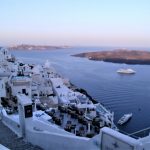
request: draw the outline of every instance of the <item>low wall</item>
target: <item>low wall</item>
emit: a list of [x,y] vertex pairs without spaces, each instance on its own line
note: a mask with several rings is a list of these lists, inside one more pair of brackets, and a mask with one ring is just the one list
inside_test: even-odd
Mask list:
[[45,150],[78,150],[99,150],[99,147],[95,145],[95,143],[90,139],[77,137],[75,136],[66,135],[55,133],[44,131],[27,130],[26,135],[26,139],[34,145],[37,145],[41,147]]
[[0,144],[0,150],[11,150],[7,148],[6,147]]
[[20,137],[21,135],[21,129],[19,123],[18,124],[15,120],[11,120],[13,119],[9,117],[9,114],[8,116],[4,109],[3,108],[2,114],[3,112],[2,121],[2,122],[16,134]]

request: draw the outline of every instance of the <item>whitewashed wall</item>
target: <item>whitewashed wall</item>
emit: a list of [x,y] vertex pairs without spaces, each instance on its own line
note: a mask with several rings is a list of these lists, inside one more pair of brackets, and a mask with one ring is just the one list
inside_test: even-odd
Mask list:
[[14,120],[10,117],[9,117],[5,111],[4,109],[3,111],[2,122],[16,134],[20,137],[21,135],[21,131],[20,124],[16,121]]
[[6,91],[5,82],[4,78],[2,79],[0,79],[0,97],[6,97]]
[[26,89],[26,93],[28,93],[28,97],[32,98],[31,97],[31,87],[29,86],[13,86],[12,84],[12,95],[16,96],[18,93],[22,93],[22,89]]

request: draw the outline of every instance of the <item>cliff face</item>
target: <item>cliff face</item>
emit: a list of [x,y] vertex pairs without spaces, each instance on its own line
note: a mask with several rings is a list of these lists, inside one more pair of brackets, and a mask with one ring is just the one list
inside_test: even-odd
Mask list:
[[118,63],[135,64],[150,64],[150,52],[146,51],[129,50],[115,50],[113,51],[108,51],[92,52],[82,53],[74,55],[74,56],[79,57],[85,57],[91,60],[103,61],[108,62]]

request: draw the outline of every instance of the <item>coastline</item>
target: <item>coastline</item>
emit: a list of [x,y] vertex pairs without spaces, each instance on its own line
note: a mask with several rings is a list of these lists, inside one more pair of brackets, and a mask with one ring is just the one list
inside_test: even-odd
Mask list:
[[85,95],[95,104],[99,103],[94,99],[93,99],[91,95],[89,95],[87,91],[85,89],[81,88],[80,88],[76,86],[72,83],[70,81],[71,88],[75,89],[74,90],[79,92]]
[[133,64],[137,65],[135,64],[142,65],[150,65],[150,52],[148,51],[129,50],[124,50],[118,49],[120,50],[107,51],[91,52],[81,53],[73,55],[71,55],[75,57],[88,58],[90,60],[99,61],[110,62],[114,63],[118,63],[122,64],[123,63],[128,64],[132,64],[133,66]]
[[64,46],[66,45],[62,46],[57,46],[43,45],[35,45],[21,44],[22,45],[17,45],[8,47],[7,49],[12,50],[23,51],[24,50],[28,51],[37,50],[41,51],[48,50],[55,50],[59,49],[70,48],[70,46]]

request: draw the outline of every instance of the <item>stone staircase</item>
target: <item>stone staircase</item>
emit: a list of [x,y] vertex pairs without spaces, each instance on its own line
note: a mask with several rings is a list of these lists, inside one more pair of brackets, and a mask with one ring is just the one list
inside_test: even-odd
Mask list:
[[4,145],[5,146],[11,150],[42,150],[41,148],[37,146],[33,146],[33,145],[23,140],[23,138],[18,138],[16,134],[14,133],[8,128],[0,121],[0,144]]

